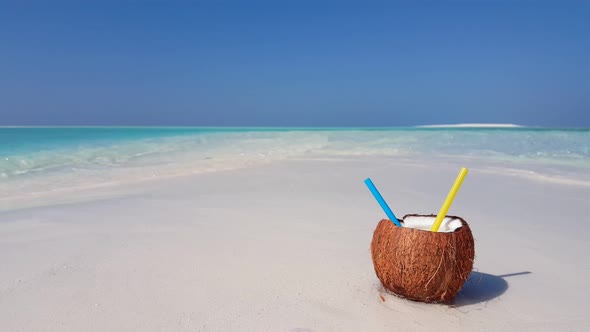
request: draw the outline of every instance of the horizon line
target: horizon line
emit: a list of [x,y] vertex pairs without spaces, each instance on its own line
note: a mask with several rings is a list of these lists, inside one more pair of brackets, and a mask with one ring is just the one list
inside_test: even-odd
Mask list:
[[164,125],[163,126],[157,125],[10,125],[4,126],[0,125],[0,129],[35,128],[133,128],[138,128],[183,129],[197,129],[201,128],[206,129],[313,129],[406,129],[504,129],[590,129],[590,126],[582,126],[578,127],[566,126],[532,126],[502,123],[460,123],[456,124],[436,124],[420,125],[398,126],[231,126],[206,126],[198,125],[198,126]]

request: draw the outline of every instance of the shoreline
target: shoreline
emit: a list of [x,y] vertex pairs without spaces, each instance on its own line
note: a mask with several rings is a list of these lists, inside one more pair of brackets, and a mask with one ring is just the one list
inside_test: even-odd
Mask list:
[[94,183],[83,186],[55,189],[50,191],[30,192],[16,196],[0,196],[0,213],[30,208],[38,206],[49,206],[53,204],[65,204],[72,202],[87,201],[97,197],[107,197],[113,192],[132,193],[146,186],[161,184],[183,178],[189,180],[194,177],[204,176],[208,174],[232,172],[257,167],[268,167],[274,164],[278,165],[301,162],[326,162],[337,163],[341,162],[354,163],[387,163],[402,167],[419,167],[433,163],[447,167],[453,165],[458,168],[467,165],[472,170],[484,173],[525,179],[532,182],[580,187],[590,187],[590,178],[582,169],[575,167],[569,169],[563,166],[552,168],[548,165],[540,165],[505,163],[500,161],[490,162],[480,157],[472,157],[438,156],[434,158],[427,158],[423,156],[412,158],[408,156],[393,157],[385,156],[302,156],[280,160],[263,161],[249,165],[236,166],[232,168],[163,174],[156,176],[131,179],[122,178],[108,182]]

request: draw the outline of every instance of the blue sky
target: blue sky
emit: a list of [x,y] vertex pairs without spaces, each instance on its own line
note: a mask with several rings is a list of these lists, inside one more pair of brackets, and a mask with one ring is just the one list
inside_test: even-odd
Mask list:
[[590,1],[474,1],[338,2],[300,1],[280,2],[181,1],[53,2],[16,1],[0,3],[0,125],[208,125],[231,126],[399,126],[440,123],[489,122],[545,126],[590,126]]

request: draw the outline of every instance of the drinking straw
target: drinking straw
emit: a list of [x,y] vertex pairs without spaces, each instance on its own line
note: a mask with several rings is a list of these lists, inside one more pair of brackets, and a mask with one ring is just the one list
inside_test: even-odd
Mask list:
[[388,217],[396,226],[401,227],[401,225],[396,217],[377,189],[369,177],[364,182]]
[[445,200],[430,230],[433,232],[437,232],[452,203],[455,197],[455,196],[469,170],[463,167],[460,171],[456,179]]

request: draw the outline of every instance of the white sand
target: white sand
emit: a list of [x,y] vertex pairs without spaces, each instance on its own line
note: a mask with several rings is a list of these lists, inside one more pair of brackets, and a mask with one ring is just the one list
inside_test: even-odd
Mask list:
[[588,259],[590,226],[585,211],[590,201],[590,187],[530,180],[516,176],[498,175],[472,167],[449,213],[463,216],[470,224],[476,239],[475,271],[452,306],[415,303],[385,293],[374,273],[369,251],[372,232],[383,214],[362,182],[369,175],[400,218],[407,213],[436,213],[461,164],[418,166],[373,158],[360,161],[288,161],[246,169],[179,178],[127,188],[111,188],[96,194],[99,200],[0,212],[0,331],[368,331],[421,330],[454,331],[493,330],[510,331],[571,330],[579,331],[590,328],[586,305],[590,275]]

